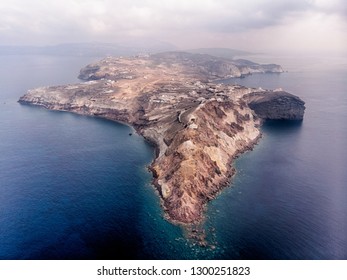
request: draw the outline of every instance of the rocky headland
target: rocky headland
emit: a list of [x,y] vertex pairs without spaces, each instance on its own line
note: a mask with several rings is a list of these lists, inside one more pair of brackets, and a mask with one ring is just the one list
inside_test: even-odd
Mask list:
[[206,203],[215,197],[217,193],[229,184],[231,176],[235,173],[232,162],[239,154],[252,149],[261,135],[260,126],[263,120],[270,119],[302,120],[305,108],[304,103],[300,98],[281,90],[271,91],[240,86],[219,84],[213,81],[233,77],[239,77],[253,73],[282,72],[282,67],[274,64],[262,65],[244,60],[233,60],[205,55],[180,52],[170,52],[153,55],[122,58],[109,57],[81,69],[79,78],[86,81],[78,84],[37,88],[30,91],[19,99],[20,103],[41,106],[51,110],[60,110],[101,117],[129,124],[148,140],[155,144],[157,151],[156,157],[150,167],[154,177],[153,182],[159,192],[166,215],[170,221],[186,224],[193,224],[201,221]]

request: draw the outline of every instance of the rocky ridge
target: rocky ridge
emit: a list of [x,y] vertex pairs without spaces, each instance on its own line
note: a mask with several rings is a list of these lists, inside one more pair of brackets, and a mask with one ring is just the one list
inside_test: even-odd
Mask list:
[[82,69],[79,78],[89,81],[80,84],[38,88],[31,90],[18,101],[22,103],[41,106],[53,110],[60,110],[101,117],[130,124],[144,137],[155,144],[157,148],[157,155],[150,167],[154,176],[153,183],[158,189],[167,218],[174,222],[189,224],[198,222],[203,218],[204,208],[207,202],[215,197],[217,193],[227,185],[235,171],[232,166],[233,160],[241,153],[252,148],[261,135],[259,128],[263,119],[279,119],[302,120],[304,112],[304,102],[297,97],[283,91],[271,91],[212,83],[213,80],[258,72],[265,72],[269,71],[280,72],[281,68],[277,65],[263,66],[249,62],[245,63],[205,55],[171,52],[149,56],[125,58],[107,58]]

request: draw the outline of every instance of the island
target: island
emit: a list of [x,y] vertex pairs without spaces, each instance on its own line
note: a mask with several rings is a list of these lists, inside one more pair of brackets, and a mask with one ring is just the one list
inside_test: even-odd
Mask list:
[[77,84],[43,87],[30,90],[19,99],[20,103],[40,106],[52,110],[68,111],[80,114],[100,117],[129,124],[141,135],[156,146],[156,157],[149,167],[153,174],[153,183],[158,191],[166,217],[170,222],[188,225],[199,223],[203,218],[206,205],[224,188],[229,185],[235,170],[232,163],[238,155],[252,149],[261,136],[260,126],[264,120],[281,120],[302,121],[306,104],[298,97],[280,89],[271,91],[265,89],[223,84],[218,81],[232,77],[241,77],[255,73],[283,73],[281,66],[274,64],[259,64],[244,60],[235,60],[207,55],[182,52],[166,52],[157,54],[128,57],[109,57],[87,66],[80,71],[79,79],[86,81]]

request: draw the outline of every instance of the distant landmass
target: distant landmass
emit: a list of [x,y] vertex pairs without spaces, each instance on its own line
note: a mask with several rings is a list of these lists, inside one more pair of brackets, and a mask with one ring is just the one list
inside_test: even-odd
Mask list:
[[154,176],[153,182],[159,192],[167,217],[171,221],[188,225],[201,222],[206,203],[215,197],[218,192],[228,185],[235,171],[232,165],[233,161],[239,154],[252,149],[261,135],[260,128],[261,122],[268,119],[279,120],[303,120],[305,105],[300,98],[279,89],[274,91],[214,83],[215,80],[254,73],[281,72],[282,68],[278,65],[272,64],[263,65],[240,60],[234,60],[203,54],[195,54],[184,52],[165,52],[156,54],[128,57],[108,57],[94,64],[90,64],[81,70],[79,78],[87,81],[79,84],[47,87],[30,90],[18,100],[23,104],[37,105],[53,110],[60,110],[101,117],[130,124],[142,135],[157,146],[157,155],[150,168]]
[[152,53],[176,50],[177,47],[169,43],[152,40],[150,41],[126,42],[116,44],[106,43],[75,43],[54,45],[42,46],[0,46],[0,55],[42,55],[65,56],[85,56],[94,57],[117,56],[126,56],[135,55],[143,53]]
[[[10,45],[0,45],[0,55],[42,55],[65,56],[79,56],[94,57],[117,56],[129,56],[141,54],[151,54],[160,52],[177,51],[178,49],[175,45],[165,42],[153,40],[148,41],[129,42],[115,43],[100,43],[96,42],[92,43],[91,42],[83,43],[71,43],[42,46],[34,46],[26,45],[22,46]],[[246,56],[254,53],[228,48],[199,48],[197,49],[193,49],[185,50],[185,52],[196,54],[205,54],[223,58],[232,59],[238,56]]]
[[238,56],[245,56],[250,55],[255,53],[253,53],[240,50],[233,49],[227,48],[199,48],[197,49],[190,49],[186,50],[186,52],[200,54],[206,54],[218,57],[233,59]]

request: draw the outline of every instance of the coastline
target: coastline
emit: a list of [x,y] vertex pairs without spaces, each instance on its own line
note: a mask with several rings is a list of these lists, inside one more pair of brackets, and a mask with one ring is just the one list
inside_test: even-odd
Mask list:
[[157,179],[158,177],[157,173],[154,167],[154,165],[159,156],[161,152],[160,148],[160,144],[152,138],[145,136],[143,132],[136,124],[127,122],[122,119],[109,118],[105,116],[101,115],[97,115],[85,112],[82,113],[77,111],[72,110],[54,109],[41,104],[37,104],[30,102],[25,101],[22,99],[17,102],[23,105],[27,105],[37,107],[42,107],[46,109],[88,116],[89,117],[102,118],[108,120],[128,126],[135,130],[137,134],[141,136],[146,142],[154,148],[154,157],[151,163],[147,168],[151,173],[153,177],[151,182],[155,190],[158,194],[160,198],[160,203],[164,212],[164,217],[169,221],[174,224],[182,226],[188,226],[197,225],[201,223],[204,219],[204,214],[206,210],[207,203],[215,198],[224,189],[229,186],[236,172],[236,170],[233,165],[235,160],[242,154],[248,151],[251,151],[261,138],[263,136],[259,133],[256,139],[247,143],[242,149],[238,150],[230,156],[228,163],[229,168],[225,174],[225,178],[220,182],[218,188],[205,199],[201,205],[201,210],[198,216],[195,216],[195,221],[187,223],[174,219],[170,216],[170,209],[165,205],[165,201],[163,197],[162,188],[161,184],[159,184]]
[[[304,103],[297,97],[282,91],[269,91],[258,89],[201,82],[205,76],[197,80],[196,72],[191,73],[192,69],[186,69],[185,62],[177,61],[169,54],[169,62],[175,61],[174,66],[166,64],[168,58],[164,55],[163,64],[150,68],[152,58],[103,60],[97,68],[93,65],[80,71],[101,79],[74,85],[48,87],[31,90],[18,101],[23,104],[37,105],[52,110],[58,110],[99,117],[129,125],[155,148],[155,157],[148,169],[152,172],[153,178],[152,183],[159,194],[166,218],[173,223],[188,225],[200,223],[203,219],[207,203],[218,195],[223,189],[229,185],[236,171],[233,165],[235,158],[248,150],[252,150],[261,137],[259,128],[263,119],[297,119],[303,117]],[[104,80],[105,75],[118,77],[113,80]],[[251,110],[250,104],[256,109]],[[157,64],[157,58],[153,61]],[[208,57],[204,61],[212,58]]]

